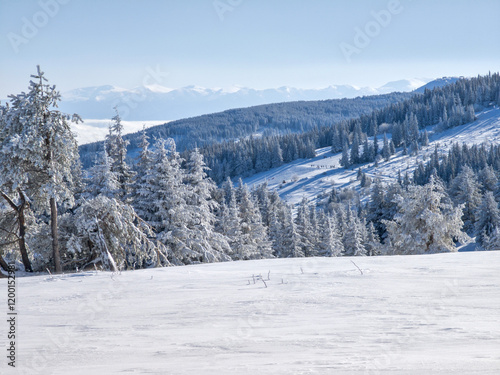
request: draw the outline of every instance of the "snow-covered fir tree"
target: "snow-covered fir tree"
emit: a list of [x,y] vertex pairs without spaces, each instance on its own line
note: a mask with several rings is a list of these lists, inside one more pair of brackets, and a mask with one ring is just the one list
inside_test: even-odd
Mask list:
[[[221,217],[219,225],[219,232],[226,237],[231,249],[229,254],[232,258],[237,260],[243,252],[242,246],[243,244],[239,211],[237,206],[235,190],[231,188],[229,191],[229,199],[227,203],[224,202],[221,210]],[[232,183],[230,182],[232,187]]]
[[318,255],[330,257],[339,256],[344,252],[344,248],[336,220],[334,216],[330,216],[320,211],[318,216],[319,226],[318,235],[319,233],[318,242]]
[[373,222],[369,222],[366,228],[366,238],[364,242],[364,246],[366,251],[366,255],[371,256],[378,255],[382,252],[381,251],[382,246],[376,230],[373,224]]
[[259,211],[248,189],[247,185],[242,184],[241,179],[236,194],[239,199],[239,209],[241,228],[241,247],[238,254],[234,255],[241,260],[269,258],[272,257],[272,250],[271,245],[268,239],[266,228],[262,223],[262,219]]
[[495,199],[492,192],[488,191],[484,195],[481,203],[476,211],[476,220],[475,225],[476,241],[481,247],[487,248],[491,243],[491,238],[493,237],[493,233],[500,227],[500,211],[498,207],[498,204]]
[[69,125],[71,121],[76,122],[80,120],[77,115],[69,116],[62,113],[56,109],[61,96],[54,86],[48,84],[44,74],[38,65],[36,74],[32,76],[28,92],[10,96],[10,106],[3,116],[2,134],[0,140],[0,186],[8,192],[16,193],[22,190],[27,194],[34,209],[40,212],[48,211],[50,215],[52,243],[52,258],[55,272],[62,272],[58,230],[58,205],[72,205],[74,201],[74,190],[80,176],[80,170],[77,143]]
[[105,270],[130,269],[169,265],[166,247],[155,241],[151,227],[139,218],[131,206],[113,198],[109,198],[101,194],[92,199],[82,201],[74,214],[65,216],[62,224],[67,228],[67,238],[64,254],[65,262],[82,269],[99,263]]
[[315,230],[311,222],[311,208],[307,198],[304,197],[301,202],[297,209],[297,216],[295,222],[297,232],[299,241],[299,246],[301,250],[305,257],[313,256],[317,255],[317,250],[315,247],[316,245],[314,237],[314,232]]
[[112,164],[112,160],[108,155],[105,146],[104,149],[96,158],[95,165],[87,171],[88,176],[87,183],[84,195],[90,198],[94,198],[101,194],[109,198],[114,198],[117,194],[120,188],[120,184],[117,177],[116,173],[111,170]]
[[462,215],[461,207],[455,207],[448,201],[442,184],[435,176],[431,176],[429,183],[424,186],[410,186],[399,201],[399,209],[393,221],[385,221],[392,247],[389,251],[393,254],[416,254],[449,252],[456,251],[453,241],[465,239],[466,235],[461,230],[463,223],[461,219]]
[[349,150],[347,142],[344,142],[344,144],[342,150],[342,154],[340,162],[340,165],[346,169],[350,167],[352,165],[351,160],[349,156]]
[[140,153],[136,161],[136,171],[132,185],[132,204],[138,215],[145,220],[149,222],[153,220],[154,210],[151,203],[152,201],[153,192],[151,188],[151,182],[155,180],[152,172],[153,168],[153,153],[149,148],[150,144],[144,127],[141,133]]
[[184,179],[186,187],[185,207],[187,216],[186,228],[184,241],[187,247],[199,255],[199,262],[212,262],[227,261],[231,259],[229,255],[232,252],[228,242],[228,238],[221,234],[215,231],[216,219],[214,211],[218,208],[218,204],[213,198],[213,194],[217,188],[214,182],[207,176],[206,172],[207,168],[199,151],[195,148],[190,154],[186,164],[186,173]]
[[452,182],[452,185],[450,189],[450,195],[456,204],[463,204],[463,213],[462,220],[464,224],[463,230],[470,235],[473,235],[475,228],[475,215],[477,207],[481,204],[481,195],[479,183],[477,181],[475,174],[471,168],[465,165],[457,176]]
[[350,208],[347,211],[347,216],[345,226],[343,239],[344,251],[344,255],[349,256],[362,256],[366,255],[366,250],[363,244],[364,240],[363,235],[364,230],[362,227],[362,223],[356,213]]
[[482,194],[488,191],[494,192],[498,183],[498,178],[494,169],[491,165],[487,165],[479,172],[478,177],[478,178],[480,185]]
[[106,136],[106,150],[112,162],[111,171],[116,174],[120,187],[118,192],[118,196],[123,199],[128,199],[128,195],[130,194],[133,175],[133,173],[126,161],[127,153],[128,140],[124,140],[122,135],[123,131],[123,126],[121,122],[121,118],[116,107],[115,108],[115,115],[112,119],[113,122],[109,125],[109,132]]
[[284,257],[304,257],[305,255],[302,250],[300,244],[300,239],[296,229],[296,227],[293,219],[292,208],[288,205],[285,211],[285,219],[283,225],[283,231],[280,240],[280,255]]

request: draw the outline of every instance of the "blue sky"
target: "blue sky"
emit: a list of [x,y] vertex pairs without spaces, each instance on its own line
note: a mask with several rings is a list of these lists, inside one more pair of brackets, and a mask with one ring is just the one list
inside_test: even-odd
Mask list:
[[80,87],[110,84],[128,88],[139,86],[145,82],[176,88],[193,84],[206,87],[227,87],[235,85],[257,88],[286,86],[317,88],[338,84],[348,84],[377,87],[389,81],[407,78],[430,78],[459,75],[469,76],[500,70],[500,0],[440,0],[220,0],[0,0],[0,97],[19,92],[27,87],[30,74],[34,73],[36,64],[40,64],[50,80],[62,91]]

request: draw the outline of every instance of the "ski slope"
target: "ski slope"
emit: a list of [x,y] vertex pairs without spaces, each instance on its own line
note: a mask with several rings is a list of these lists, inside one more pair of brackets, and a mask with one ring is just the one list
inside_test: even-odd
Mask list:
[[[132,271],[114,275],[107,272],[88,272],[55,276],[44,275],[17,279],[17,360],[15,369],[7,367],[5,354],[0,361],[0,374],[70,374],[74,375],[103,374],[170,374],[174,375],[209,374],[350,374],[500,374],[500,251],[410,256],[338,258],[302,258],[247,261]],[[0,293],[0,304],[7,306],[6,293]],[[1,279],[2,288],[6,291],[6,281]],[[7,324],[4,318],[3,329],[7,333]],[[5,346],[6,333],[0,340]]]
[[[267,182],[269,188],[277,190],[282,198],[292,204],[297,204],[305,197],[312,200],[325,189],[329,191],[333,187],[339,188],[350,187],[359,187],[359,181],[356,180],[358,168],[362,168],[363,172],[373,178],[378,178],[385,181],[395,181],[400,170],[404,178],[404,172],[412,173],[418,162],[427,163],[437,144],[440,154],[446,153],[455,142],[469,144],[492,143],[496,144],[500,143],[500,108],[491,108],[478,114],[475,122],[449,129],[443,132],[435,133],[433,128],[429,128],[430,136],[430,143],[416,156],[402,155],[402,150],[398,149],[388,162],[382,161],[376,169],[373,163],[356,165],[346,170],[340,166],[341,153],[332,154],[329,147],[316,150],[316,158],[297,160],[266,172],[259,173],[243,180],[251,187]],[[383,136],[378,136],[380,150],[383,145]],[[362,145],[359,151],[362,152]]]

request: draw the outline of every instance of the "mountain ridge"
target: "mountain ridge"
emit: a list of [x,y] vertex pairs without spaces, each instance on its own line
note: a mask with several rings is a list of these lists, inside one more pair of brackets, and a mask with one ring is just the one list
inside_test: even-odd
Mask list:
[[286,86],[267,89],[258,89],[235,86],[223,88],[205,88],[200,86],[192,85],[174,89],[156,84],[128,89],[110,85],[94,86],[75,89],[62,94],[61,111],[69,113],[78,113],[83,119],[102,119],[111,118],[114,114],[114,106],[120,112],[122,119],[132,121],[148,121],[164,119],[175,120],[233,109],[273,103],[285,102],[352,98],[370,95],[380,95],[395,92],[412,92],[430,81],[412,79],[389,82],[379,88],[359,87],[352,85],[331,85],[327,87],[318,89],[305,89]]

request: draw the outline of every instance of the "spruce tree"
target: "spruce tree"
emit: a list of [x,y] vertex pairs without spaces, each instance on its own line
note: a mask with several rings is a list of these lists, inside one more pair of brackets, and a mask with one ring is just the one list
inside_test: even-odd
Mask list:
[[462,211],[460,207],[454,207],[448,202],[442,183],[432,176],[429,183],[424,186],[410,186],[399,201],[398,212],[395,216],[393,221],[384,220],[392,247],[389,251],[394,254],[416,254],[449,252],[456,251],[454,244],[455,240],[462,240],[467,237],[461,230],[463,223],[461,219]]
[[318,218],[319,222],[319,226],[318,249],[318,255],[327,257],[340,256],[344,250],[342,241],[336,221],[334,217],[321,213]]
[[155,179],[152,175],[153,163],[153,153],[149,148],[150,144],[144,127],[141,133],[140,153],[136,161],[136,171],[132,186],[132,204],[135,210],[140,217],[147,221],[151,221],[153,218],[153,213],[151,206],[153,192],[152,191],[150,182]]
[[484,196],[480,205],[476,211],[476,221],[475,225],[476,241],[480,246],[485,247],[488,243],[490,237],[492,237],[495,230],[500,227],[500,211],[492,192],[487,191]]
[[52,245],[52,255],[55,272],[62,272],[58,230],[58,204],[70,206],[74,203],[74,189],[80,177],[80,171],[77,142],[70,128],[70,121],[77,122],[81,120],[76,114],[71,117],[55,109],[60,101],[60,95],[56,88],[48,84],[44,74],[38,65],[36,74],[32,76],[28,93],[24,93],[14,96],[10,96],[11,105],[4,116],[0,148],[0,185],[9,192],[25,192],[36,210],[41,211],[49,210],[50,214]]
[[465,165],[452,183],[450,194],[456,204],[463,204],[463,214],[462,219],[464,223],[464,231],[470,235],[472,235],[474,231],[475,221],[476,221],[475,214],[477,208],[481,202],[481,195],[479,185],[472,169],[466,165]]
[[347,142],[344,142],[343,148],[342,151],[342,156],[340,161],[340,165],[346,169],[350,167],[351,165],[351,161],[349,157],[349,151],[348,147]]
[[241,228],[241,240],[242,238],[240,253],[237,255],[239,260],[257,259],[268,258],[272,257],[272,252],[271,245],[268,239],[266,228],[262,223],[262,219],[260,213],[253,200],[247,186],[240,181],[240,185],[237,190],[240,199],[239,208]]
[[124,140],[122,134],[123,130],[123,126],[121,122],[121,118],[116,107],[115,108],[115,115],[112,119],[112,122],[109,127],[109,132],[106,136],[107,155],[112,159],[111,171],[116,174],[120,187],[118,192],[118,196],[123,199],[127,198],[131,191],[131,186],[133,177],[133,173],[126,161],[128,141]]
[[120,187],[116,174],[111,170],[112,164],[112,160],[108,155],[105,146],[104,149],[96,158],[95,165],[88,170],[88,182],[86,188],[86,196],[90,198],[94,198],[101,194],[109,198],[114,198]]
[[390,159],[391,153],[389,145],[389,141],[386,134],[384,133],[383,145],[382,152],[382,157],[383,157],[385,161],[388,161]]

